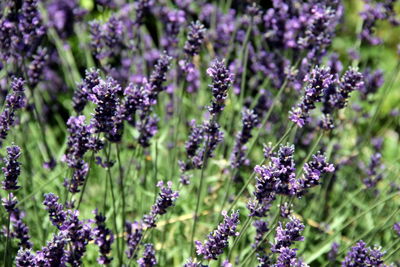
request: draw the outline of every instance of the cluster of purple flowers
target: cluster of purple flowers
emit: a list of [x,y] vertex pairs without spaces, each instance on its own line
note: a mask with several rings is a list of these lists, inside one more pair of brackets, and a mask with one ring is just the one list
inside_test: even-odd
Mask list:
[[8,196],[2,199],[2,204],[8,214],[9,219],[12,225],[13,231],[6,229],[6,233],[9,237],[13,237],[19,240],[19,246],[22,248],[31,248],[32,246],[30,239],[28,226],[22,221],[25,215],[17,206],[18,202],[12,191],[18,190],[20,187],[18,184],[18,179],[20,175],[21,171],[20,162],[18,161],[21,154],[21,150],[18,146],[12,145],[14,146],[7,147],[7,155],[4,159],[5,165],[6,166],[1,169],[5,177],[4,181],[2,181],[2,189],[8,192]]
[[161,192],[160,192],[155,204],[153,205],[151,209],[150,214],[145,215],[143,219],[144,224],[148,227],[156,227],[156,218],[158,215],[162,215],[166,213],[168,208],[174,205],[174,203],[179,196],[178,192],[172,190],[172,182],[169,181],[165,187],[164,184],[161,180],[156,186],[160,188]]
[[225,211],[222,214],[224,218],[223,222],[219,224],[217,229],[209,234],[207,240],[203,243],[199,241],[195,241],[196,249],[198,255],[202,255],[204,259],[209,260],[217,260],[218,256],[223,253],[224,248],[228,247],[228,240],[230,236],[236,236],[239,234],[235,231],[239,223],[239,211],[233,212],[229,217]]
[[85,252],[89,241],[93,240],[93,233],[90,222],[81,221],[78,217],[80,212],[76,210],[65,209],[64,205],[58,203],[59,197],[54,194],[50,193],[49,194],[45,194],[45,198],[43,203],[48,211],[50,219],[53,225],[57,227],[62,235],[70,245],[72,251],[63,250],[66,258],[66,262],[72,265],[78,265],[82,264],[82,258]]
[[11,83],[11,91],[6,98],[5,107],[0,116],[0,144],[6,139],[9,131],[11,127],[15,125],[16,119],[16,111],[25,107],[26,103],[26,99],[24,93],[25,89],[24,85],[25,81],[21,78],[14,77]]
[[98,244],[100,251],[100,256],[98,259],[98,263],[104,265],[110,264],[113,258],[108,256],[108,255],[111,251],[111,246],[114,241],[114,235],[111,230],[107,228],[105,224],[106,219],[107,218],[100,213],[99,213],[97,209],[93,212],[95,215],[95,222],[96,226],[93,230],[94,241],[97,246]]
[[383,139],[379,138],[376,138],[372,140],[373,146],[373,153],[370,158],[370,162],[366,168],[363,167],[363,169],[367,169],[365,171],[366,176],[363,180],[363,182],[366,186],[368,188],[375,188],[376,191],[376,187],[377,185],[383,178],[383,170],[385,167],[383,163],[382,162],[382,157],[381,152],[383,143]]
[[276,230],[275,241],[271,249],[275,253],[279,254],[277,261],[276,266],[304,266],[301,260],[297,258],[296,250],[289,247],[298,241],[304,241],[304,237],[300,234],[304,229],[304,225],[299,220],[294,217],[289,217],[289,222],[286,223],[285,227],[280,223]]
[[351,92],[355,90],[361,90],[364,85],[362,74],[352,68],[345,72],[340,81],[338,81],[338,73],[332,73],[332,70],[328,67],[315,67],[305,79],[306,84],[304,95],[299,104],[290,111],[290,120],[294,122],[298,127],[302,127],[310,121],[310,111],[316,108],[316,103],[323,102],[323,109],[324,117],[321,123],[321,127],[325,129],[333,129],[332,117],[335,110],[344,108],[346,105]]
[[383,262],[383,257],[385,253],[381,251],[381,248],[377,247],[372,248],[368,247],[366,243],[361,240],[354,246],[350,249],[345,258],[342,262],[342,266],[345,267],[368,266],[383,266],[384,260]]

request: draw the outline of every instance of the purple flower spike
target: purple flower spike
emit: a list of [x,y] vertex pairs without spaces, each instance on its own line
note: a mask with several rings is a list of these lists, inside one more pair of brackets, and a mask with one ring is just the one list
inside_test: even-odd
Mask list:
[[129,259],[137,257],[136,256],[136,251],[138,247],[143,236],[143,228],[142,224],[135,221],[135,222],[132,223],[128,222],[125,224],[126,228],[127,236],[127,249],[125,253]]
[[355,90],[358,91],[362,89],[364,85],[363,78],[362,74],[355,69],[353,68],[348,69],[341,79],[338,89],[338,91],[336,105],[339,109],[344,108],[346,105],[351,92]]
[[204,34],[205,30],[204,25],[199,21],[195,21],[197,22],[192,22],[189,27],[188,38],[185,44],[184,49],[184,50],[187,55],[192,57],[198,54],[199,54],[200,48],[203,42],[204,38]]
[[100,250],[100,254],[101,254],[97,260],[99,264],[106,265],[110,264],[111,263],[113,258],[112,257],[108,257],[108,255],[111,251],[111,246],[114,241],[114,235],[111,230],[106,227],[105,223],[106,217],[102,215],[102,214],[98,212],[98,208],[93,212],[95,215],[95,223],[97,227],[93,229],[93,233],[95,241],[94,241],[96,245],[98,245]]
[[343,262],[342,263],[342,267],[347,267],[370,266],[383,266],[384,261],[382,259],[385,253],[380,251],[382,249],[377,247],[373,248],[367,247],[366,243],[361,240],[354,246],[350,250],[347,254]]
[[16,267],[35,267],[35,256],[30,249],[24,249],[26,250],[20,249],[16,257]]
[[308,122],[309,118],[309,112],[314,109],[317,102],[321,102],[324,93],[334,81],[334,77],[330,72],[329,68],[324,68],[316,67],[311,71],[310,75],[306,76],[305,81],[307,84],[304,95],[300,103],[290,111],[290,120],[297,124],[298,127],[302,127]]
[[3,174],[4,172],[5,179],[2,183],[2,188],[7,191],[17,190],[21,187],[17,185],[18,183],[18,178],[20,174],[21,171],[20,166],[21,165],[18,161],[19,158],[21,154],[21,150],[18,146],[12,145],[14,146],[7,147],[7,155],[5,159],[4,158],[5,163],[5,167],[2,168]]
[[279,252],[280,249],[285,247],[289,247],[297,241],[303,241],[305,237],[301,236],[301,232],[304,230],[304,226],[301,222],[301,221],[294,217],[289,217],[290,221],[286,223],[284,227],[282,223],[279,223],[279,225],[276,230],[275,242],[272,247],[272,251],[275,252]]
[[143,253],[143,257],[138,260],[137,263],[138,263],[140,267],[151,267],[157,265],[157,261],[155,256],[155,252],[153,244],[149,244],[149,243],[144,245],[145,247],[145,249]]
[[227,92],[233,81],[233,76],[225,65],[225,61],[216,59],[212,64],[207,70],[207,74],[212,78],[212,84],[208,86],[211,88],[213,97],[211,105],[209,108],[209,112],[214,116],[218,114],[223,110],[225,105],[224,103],[227,96]]
[[217,229],[212,232],[208,235],[208,239],[204,243],[204,244],[199,241],[195,241],[196,249],[198,255],[203,255],[204,260],[217,260],[218,256],[222,254],[224,249],[228,246],[228,238],[231,236],[237,236],[238,234],[236,231],[237,226],[239,223],[239,211],[233,212],[229,217],[225,211],[221,214],[225,217],[224,218],[223,222],[219,224]]

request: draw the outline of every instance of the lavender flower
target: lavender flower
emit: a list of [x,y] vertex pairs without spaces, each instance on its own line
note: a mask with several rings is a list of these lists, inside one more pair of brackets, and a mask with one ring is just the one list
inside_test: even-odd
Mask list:
[[124,225],[126,226],[127,238],[127,249],[125,252],[128,258],[130,259],[136,257],[136,251],[138,247],[143,236],[143,228],[142,224],[135,221],[136,222],[130,223],[128,222]]
[[356,91],[360,90],[364,86],[362,74],[355,69],[353,68],[348,69],[341,79],[337,94],[336,106],[340,109],[345,107],[350,94],[353,90],[357,90]]
[[101,81],[98,85],[94,87],[91,94],[89,94],[89,99],[96,104],[95,112],[93,116],[93,122],[95,129],[95,133],[105,133],[109,136],[114,134],[116,130],[115,126],[115,122],[117,114],[117,108],[119,104],[119,99],[117,95],[121,90],[120,86],[116,81],[109,77],[106,81]]
[[275,252],[279,252],[280,249],[285,247],[289,247],[297,241],[303,241],[305,237],[301,236],[301,232],[304,230],[304,226],[301,222],[301,221],[294,217],[290,217],[289,220],[284,227],[282,223],[280,221],[279,225],[276,230],[275,243],[273,244],[272,251]]
[[295,176],[295,165],[293,157],[294,151],[294,146],[280,146],[277,156],[271,157],[271,161],[268,166],[261,166],[257,165],[254,170],[257,175],[256,180],[257,180],[256,187],[254,194],[258,201],[261,201],[263,199],[271,199],[275,194],[290,195],[294,195],[297,191]]
[[146,14],[150,12],[154,4],[154,0],[139,0],[135,2],[136,18],[135,23],[139,25],[142,23],[144,18]]
[[33,57],[33,61],[29,64],[27,72],[29,85],[33,88],[38,84],[40,80],[43,73],[43,70],[45,66],[47,57],[47,50],[44,48],[39,48],[37,52]]
[[97,260],[99,264],[106,265],[111,263],[113,258],[107,256],[111,251],[111,246],[114,241],[114,235],[111,230],[106,227],[105,222],[106,218],[102,214],[98,212],[98,208],[93,212],[95,215],[95,223],[97,227],[93,229],[93,233],[95,241],[94,241],[96,245],[98,245],[100,250],[100,254],[101,254]]
[[19,29],[22,34],[23,38],[23,44],[27,46],[34,44],[39,41],[39,38],[45,33],[45,29],[42,24],[40,16],[40,13],[38,9],[38,0],[28,0],[23,2],[21,9],[19,24]]
[[20,249],[16,257],[16,267],[34,267],[35,265],[35,256],[30,249]]
[[367,177],[363,179],[363,183],[368,187],[366,188],[375,188],[379,181],[383,180],[382,168],[383,170],[384,166],[381,161],[382,157],[381,153],[377,152],[371,156],[369,165],[368,166],[366,171]]
[[364,81],[364,86],[360,88],[361,95],[362,99],[367,99],[368,95],[371,95],[377,92],[380,87],[384,84],[384,78],[382,70],[377,70],[373,72],[372,73],[370,69],[366,69],[363,73]]
[[214,156],[214,152],[217,147],[218,144],[223,141],[224,135],[222,131],[220,131],[220,127],[217,122],[211,121],[209,122],[205,122],[203,126],[204,132],[204,147],[203,147],[197,151],[199,152],[193,157],[192,161],[195,167],[199,169],[202,168],[203,164],[204,164],[203,160],[206,159],[211,158]]
[[200,48],[203,42],[204,38],[204,34],[205,30],[204,25],[199,21],[195,21],[197,22],[192,22],[189,27],[189,30],[187,40],[184,46],[184,50],[187,55],[192,57],[198,54],[199,54]]
[[138,141],[141,146],[146,147],[150,146],[150,139],[157,133],[158,129],[157,124],[159,120],[158,119],[156,115],[152,116],[150,116],[145,118],[137,123],[137,127],[140,134],[139,139]]
[[279,255],[277,259],[277,263],[273,266],[280,267],[293,267],[291,266],[298,267],[308,266],[305,264],[299,259],[297,257],[296,249],[292,249],[288,247],[281,247],[279,250]]
[[142,258],[141,258],[136,262],[138,263],[140,267],[151,267],[157,265],[157,261],[155,255],[154,245],[149,243],[144,245],[145,247]]
[[283,202],[285,203],[281,204],[279,208],[280,208],[280,216],[284,218],[289,218],[289,217],[292,213],[292,209],[293,205],[288,203],[289,202]]
[[73,107],[75,111],[79,113],[82,112],[86,105],[88,101],[88,97],[90,93],[92,93],[94,87],[100,84],[100,77],[99,70],[94,69],[90,69],[85,71],[85,78],[81,84],[79,84],[77,89],[74,93],[72,101],[73,101]]
[[319,152],[316,153],[318,154],[313,155],[311,161],[305,164],[303,168],[304,174],[300,180],[300,183],[303,189],[305,189],[318,185],[320,182],[321,175],[325,174],[326,173],[332,173],[335,169],[333,165],[326,162],[326,157]]
[[270,230],[268,222],[263,220],[256,220],[253,224],[253,225],[256,229],[256,235],[252,247],[256,248],[257,251],[261,252],[264,250],[265,246],[263,246],[262,241],[264,237],[265,234]]
[[25,214],[19,210],[16,206],[17,206],[18,202],[16,198],[13,193],[9,193],[8,197],[2,199],[3,205],[9,215],[10,219],[13,229],[12,236],[19,240],[18,245],[23,248],[32,248],[33,244],[30,240],[29,231],[28,227],[22,220]]
[[398,222],[394,224],[393,227],[394,230],[399,237],[400,237],[400,222]]
[[209,112],[214,116],[218,115],[224,108],[224,103],[227,96],[228,89],[233,81],[233,76],[230,72],[225,65],[225,61],[216,59],[212,64],[207,70],[207,74],[212,78],[212,83],[209,87],[211,88],[213,97],[211,105],[209,108]]
[[217,229],[212,232],[208,235],[208,240],[205,241],[204,244],[199,241],[195,241],[196,249],[198,255],[203,255],[203,258],[207,260],[217,260],[218,256],[223,253],[223,249],[228,246],[228,238],[231,236],[237,236],[238,234],[236,231],[237,226],[239,223],[239,211],[233,212],[229,217],[225,211],[221,214],[225,217],[224,218],[223,222],[219,224]]
[[41,250],[36,253],[35,262],[36,266],[66,266],[68,255],[67,251],[65,249],[67,242],[66,237],[62,234],[54,235],[54,236],[52,241],[47,243],[47,246],[43,247]]
[[155,225],[157,215],[162,215],[166,213],[168,208],[174,205],[174,203],[179,196],[178,192],[172,190],[172,182],[167,182],[167,186],[164,186],[164,182],[160,181],[157,183],[157,187],[159,187],[161,191],[157,199],[155,204],[152,206],[150,214],[146,215],[145,214],[144,221],[148,228],[149,227],[156,227],[156,223]]
[[20,166],[21,165],[18,161],[19,158],[21,154],[21,150],[18,146],[12,145],[14,146],[7,147],[7,157],[4,159],[5,163],[5,167],[2,168],[3,174],[4,172],[5,179],[2,183],[2,188],[7,191],[17,190],[21,187],[17,185],[18,183],[18,178],[20,174],[21,171]]
[[12,93],[7,95],[6,100],[6,106],[11,109],[17,110],[18,109],[22,109],[26,104],[26,98],[24,94],[25,88],[25,82],[22,78],[14,77],[13,78],[11,84]]
[[246,153],[247,149],[246,144],[252,137],[251,132],[258,123],[258,117],[253,110],[245,109],[242,113],[242,127],[241,132],[238,133],[233,151],[231,157],[231,164],[232,168],[238,168],[246,163],[248,160],[246,157]]
[[194,157],[199,147],[203,141],[204,137],[203,132],[204,134],[204,130],[202,125],[196,125],[196,123],[193,119],[190,123],[191,131],[188,140],[185,144],[186,152],[189,159]]
[[140,87],[136,86],[131,83],[125,88],[124,93],[124,101],[125,99],[124,106],[124,118],[132,125],[136,124],[135,123],[135,113],[140,110],[141,111],[147,111],[150,106],[149,93],[144,87]]
[[301,101],[297,106],[292,108],[289,118],[300,127],[303,127],[307,122],[309,118],[309,112],[313,109],[315,109],[315,102],[321,102],[324,91],[328,89],[330,85],[334,82],[333,77],[328,68],[323,68],[315,67],[311,72],[305,79],[305,81],[307,84],[304,95]]
[[58,203],[59,197],[52,193],[49,193],[44,195],[45,199],[42,204],[45,205],[47,210],[49,214],[50,220],[54,226],[55,226],[60,229],[61,229],[62,225],[66,219],[67,215],[62,204]]
[[166,54],[164,53],[158,60],[151,75],[149,79],[149,97],[150,101],[152,104],[156,103],[157,99],[159,93],[165,90],[165,89],[162,85],[166,80],[166,74],[170,66],[170,65],[172,58]]
[[369,266],[382,266],[384,262],[383,261],[384,252],[381,252],[381,249],[377,247],[373,248],[367,247],[365,242],[361,240],[354,246],[350,250],[347,254],[342,264],[343,267]]
[[335,242],[333,242],[330,250],[328,254],[328,257],[329,261],[334,262],[336,261],[336,259],[339,249],[340,246],[339,243]]

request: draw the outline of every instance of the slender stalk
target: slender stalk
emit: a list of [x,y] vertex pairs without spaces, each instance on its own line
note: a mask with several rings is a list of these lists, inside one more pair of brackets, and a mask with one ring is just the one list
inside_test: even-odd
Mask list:
[[[8,257],[8,250],[10,238],[10,223],[11,215],[9,212],[7,222],[7,229],[6,242],[5,247],[3,261],[4,259],[4,267],[7,267]],[[10,193],[8,196],[8,201],[10,201],[11,200]]]
[[[122,165],[121,163],[120,152],[119,144],[118,143],[116,144],[117,158],[119,170],[119,190],[121,195],[122,201],[122,216],[121,229],[124,229],[126,218],[126,213],[125,215],[126,209],[126,201],[124,189],[124,175]],[[123,238],[122,237],[121,246],[121,251],[124,251],[125,245]]]
[[204,151],[202,166],[200,178],[198,191],[196,203],[196,208],[195,210],[193,223],[191,236],[190,255],[192,255],[194,246],[193,245],[196,227],[198,219],[198,214],[199,212],[201,195],[204,182],[204,171],[206,167],[207,161],[207,157],[209,141],[207,140]]
[[[118,233],[117,221],[116,206],[116,201],[115,197],[114,192],[112,177],[110,169],[110,167],[107,167],[107,174],[110,186],[111,195],[112,199],[113,215],[113,223],[114,229],[113,229],[115,233]],[[122,262],[122,254],[120,249],[120,245],[117,239],[116,243],[117,247],[117,253],[119,262],[119,266],[121,266]],[[107,161],[108,162],[110,161],[111,145],[111,143],[109,143],[108,150],[106,153]]]

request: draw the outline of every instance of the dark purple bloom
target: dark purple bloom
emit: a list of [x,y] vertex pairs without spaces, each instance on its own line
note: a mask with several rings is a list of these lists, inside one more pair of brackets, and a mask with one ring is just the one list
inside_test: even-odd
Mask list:
[[68,253],[66,250],[67,240],[63,234],[54,235],[53,240],[47,243],[47,246],[43,247],[41,250],[36,253],[35,262],[36,266],[59,266],[61,267],[66,266],[67,256],[68,258]]
[[152,115],[154,116],[150,116],[146,117],[137,123],[137,128],[140,134],[139,139],[138,141],[141,146],[146,147],[150,146],[150,139],[157,133],[158,129],[157,123],[159,121],[156,115]]
[[301,221],[294,217],[290,217],[289,223],[288,221],[285,226],[280,222],[278,228],[277,226],[276,232],[275,241],[272,247],[272,251],[275,252],[279,252],[280,249],[285,247],[289,247],[297,241],[304,241],[304,237],[300,234],[304,230],[304,226],[301,222]]
[[116,81],[109,77],[106,81],[101,81],[98,85],[94,87],[89,95],[89,99],[97,105],[95,109],[95,113],[93,115],[93,122],[96,133],[105,133],[109,136],[115,132],[115,124],[119,103],[119,99],[117,95],[121,90],[120,86]]
[[394,224],[393,227],[394,230],[399,237],[400,237],[400,222],[398,222]]
[[294,146],[280,146],[277,156],[272,156],[269,165],[265,166],[266,165],[261,166],[257,165],[254,170],[257,175],[256,180],[257,180],[256,187],[254,194],[258,201],[262,201],[264,199],[272,199],[275,194],[289,195],[293,195],[297,192],[295,168],[295,165],[293,157],[294,153]]
[[93,88],[98,85],[100,84],[100,77],[99,70],[94,69],[90,69],[85,71],[85,78],[81,84],[79,84],[75,92],[74,93],[72,101],[73,101],[73,107],[75,111],[79,113],[82,112],[86,105],[88,101],[88,97],[90,93],[92,93]]
[[166,54],[164,54],[166,53],[162,54],[160,58],[158,59],[153,71],[150,76],[148,85],[149,95],[150,100],[151,104],[155,104],[157,102],[158,94],[163,91],[165,90],[165,88],[162,84],[166,81],[166,76],[167,72],[169,69],[172,58]]
[[297,257],[296,249],[292,249],[288,247],[281,247],[278,252],[279,254],[276,264],[273,266],[280,267],[302,267],[307,266],[299,259]]
[[208,235],[208,239],[204,243],[204,244],[199,241],[195,241],[197,255],[203,255],[203,258],[207,260],[217,260],[218,256],[222,254],[224,249],[228,246],[228,238],[231,236],[237,236],[238,234],[236,231],[237,226],[239,223],[239,211],[233,212],[229,217],[225,211],[221,214],[225,217],[224,218],[223,222],[219,224],[217,229],[212,232]]
[[143,228],[142,224],[135,221],[136,222],[130,223],[131,222],[126,222],[125,227],[126,225],[127,239],[127,249],[125,252],[128,258],[130,259],[136,257],[136,251],[138,247],[143,236]]
[[46,62],[47,58],[47,50],[44,48],[39,48],[37,52],[33,55],[33,59],[31,63],[29,64],[27,72],[29,85],[33,88],[40,82]]
[[324,91],[328,89],[330,85],[334,82],[333,76],[328,68],[323,68],[315,67],[311,72],[305,79],[305,81],[307,84],[304,95],[301,101],[297,106],[292,108],[289,118],[300,127],[303,127],[309,119],[309,112],[313,109],[315,109],[316,102],[321,102]]
[[184,49],[185,53],[189,56],[192,57],[198,54],[199,54],[200,49],[204,39],[204,34],[205,30],[204,25],[199,21],[195,21],[197,22],[192,22],[189,27],[189,30],[187,40],[185,44]]
[[29,231],[28,227],[22,220],[25,214],[19,210],[16,206],[17,206],[18,202],[15,196],[11,193],[9,193],[8,197],[2,199],[3,205],[10,217],[10,221],[12,225],[13,230],[11,234],[14,237],[19,240],[18,245],[23,248],[32,248],[33,244],[30,240]]
[[15,110],[18,109],[22,109],[26,104],[26,98],[24,93],[25,89],[25,81],[21,78],[13,77],[11,84],[12,93],[8,94],[6,98],[6,106],[11,109]]
[[212,84],[208,86],[211,88],[213,97],[211,105],[209,108],[209,112],[214,116],[218,114],[223,110],[225,105],[224,103],[227,96],[227,92],[233,81],[233,76],[230,72],[225,65],[225,61],[216,59],[212,64],[207,70],[207,74],[212,78]]
[[22,7],[20,11],[19,25],[19,29],[23,37],[23,42],[26,46],[30,45],[34,45],[45,33],[45,29],[43,25],[40,17],[40,13],[38,7],[38,0],[27,0],[23,2]]
[[371,156],[370,161],[366,170],[366,173],[367,177],[363,179],[363,183],[368,187],[366,188],[375,188],[379,181],[383,180],[382,168],[383,170],[384,166],[381,161],[382,157],[381,153],[377,152]]
[[186,267],[207,267],[207,265],[204,265],[199,262],[196,262],[198,261],[191,259],[193,258],[189,258],[183,266]]
[[35,256],[30,249],[20,249],[16,257],[16,267],[35,267]]
[[191,131],[188,140],[185,145],[186,151],[188,158],[191,158],[195,156],[198,149],[202,142],[203,142],[204,136],[203,137],[204,130],[202,125],[196,125],[195,121],[193,119],[190,123]]
[[284,218],[289,218],[289,217],[292,213],[292,209],[290,209],[294,206],[293,205],[288,203],[289,202],[284,202],[284,203],[280,205],[280,216]]
[[256,230],[256,234],[254,242],[252,245],[258,251],[263,251],[265,247],[264,245],[263,247],[262,241],[264,237],[265,234],[270,230],[268,222],[263,220],[256,220],[253,224]]
[[113,258],[112,257],[108,257],[108,255],[111,251],[111,246],[114,241],[114,235],[110,229],[106,227],[105,223],[106,217],[102,215],[102,214],[98,212],[98,208],[93,212],[95,215],[95,222],[96,226],[93,230],[94,241],[96,245],[98,245],[100,250],[100,254],[101,254],[97,260],[99,264],[106,265],[110,264],[111,263]]
[[174,205],[174,203],[179,196],[178,192],[172,190],[172,182],[169,181],[165,187],[164,182],[161,181],[160,180],[156,186],[160,188],[161,192],[160,192],[155,204],[152,206],[150,214],[145,216],[144,219],[145,225],[146,223],[148,227],[155,227],[156,216],[165,214],[166,213],[168,208]]
[[5,167],[2,168],[3,174],[4,172],[5,179],[2,183],[2,188],[7,191],[17,190],[17,189],[21,187],[17,185],[18,183],[18,178],[21,172],[20,163],[18,160],[21,154],[21,150],[18,146],[12,145],[14,146],[7,147],[7,155],[4,160],[5,162]]
[[141,258],[136,262],[138,263],[140,267],[151,267],[156,265],[157,263],[157,261],[155,255],[154,245],[149,243],[144,245],[145,247],[142,258]]
[[164,34],[161,39],[161,43],[163,48],[168,51],[169,54],[175,56],[176,54],[175,48],[176,48],[179,41],[177,37],[182,25],[186,22],[185,13],[183,10],[174,10],[167,7],[163,7],[160,11],[160,18],[163,23],[164,29]]
[[149,109],[150,105],[149,95],[149,91],[142,87],[136,86],[131,83],[124,89],[124,117],[131,125],[135,125],[135,115],[137,111],[145,112]]
[[362,30],[360,35],[361,39],[366,41],[370,44],[373,45],[377,45],[381,43],[382,41],[380,38],[375,35],[375,30],[376,22],[379,20],[384,20],[386,17],[384,5],[381,3],[377,3],[376,5],[372,5],[370,1],[364,1],[367,3],[364,5],[364,9],[360,14],[360,15],[363,20]]
[[59,230],[66,219],[67,215],[62,204],[58,203],[59,197],[52,193],[44,194],[45,200],[43,201],[43,205],[45,205],[47,210],[49,214],[50,220],[55,227],[56,225]]
[[136,18],[135,23],[140,25],[143,21],[144,18],[146,14],[150,12],[154,4],[154,0],[139,0],[135,2]]
[[320,183],[320,179],[322,175],[328,173],[332,173],[335,169],[333,165],[333,164],[328,163],[326,157],[320,152],[318,152],[318,153],[312,156],[312,160],[304,165],[303,169],[304,173],[301,179],[300,178],[300,183],[302,188],[305,189],[318,185]]
[[377,70],[373,72],[369,69],[367,69],[363,72],[364,82],[364,86],[360,88],[361,96],[364,100],[365,99],[370,95],[376,93],[380,87],[384,84],[384,78],[383,71],[381,70]]
[[342,262],[342,267],[351,267],[374,266],[383,266],[383,257],[385,253],[380,251],[382,250],[377,247],[373,248],[367,247],[366,243],[361,240],[354,246],[350,249],[345,258]]
[[265,217],[270,209],[272,201],[274,200],[274,197],[270,197],[272,198],[264,198],[260,200],[254,199],[248,201],[247,207],[250,212],[249,216],[261,217]]
[[68,1],[54,0],[49,3],[47,7],[47,12],[50,26],[54,27],[62,38],[66,38],[72,35],[74,31],[73,26],[80,18],[84,15],[85,11],[79,7],[78,1],[74,0]]
[[205,146],[200,149],[199,149],[197,154],[193,158],[193,163],[196,168],[200,169],[203,165],[204,164],[203,160],[206,159],[211,158],[214,156],[214,152],[217,147],[218,144],[223,141],[224,135],[222,131],[221,132],[220,127],[217,122],[211,121],[207,122],[205,122],[203,126],[204,132],[204,140]]
[[68,210],[66,213],[66,218],[60,228],[61,232],[65,233],[66,237],[69,239],[72,248],[72,252],[68,254],[67,262],[73,266],[80,266],[82,263],[82,257],[86,251],[86,247],[92,239],[92,230],[90,224],[84,221],[80,221],[78,217],[79,213],[77,210]]
[[355,69],[354,68],[350,68],[342,77],[339,85],[337,95],[336,106],[340,109],[345,107],[348,99],[351,92],[355,90],[358,91],[364,86],[363,78],[362,74]]
[[252,137],[251,131],[257,126],[258,122],[258,117],[253,110],[244,109],[242,113],[242,130],[238,133],[231,157],[231,165],[233,168],[237,168],[245,164],[248,160],[246,157],[246,153],[247,149],[246,144]]
[[336,261],[336,258],[339,251],[340,246],[339,243],[335,242],[333,242],[330,250],[328,254],[328,257],[329,261],[334,262]]

